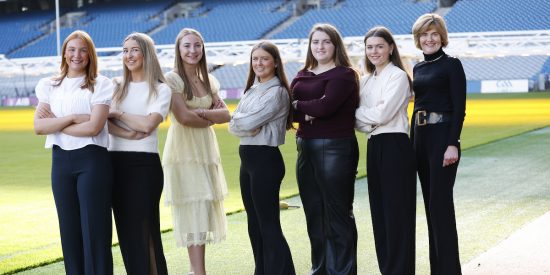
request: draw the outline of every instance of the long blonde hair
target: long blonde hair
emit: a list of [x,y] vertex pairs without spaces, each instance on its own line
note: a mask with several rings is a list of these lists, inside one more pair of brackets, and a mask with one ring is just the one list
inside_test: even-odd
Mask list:
[[89,89],[93,94],[94,90],[94,86],[96,82],[96,78],[98,74],[97,57],[95,46],[92,39],[89,34],[81,30],[76,30],[70,34],[66,37],[63,43],[61,52],[62,54],[61,59],[60,74],[52,79],[57,82],[53,86],[59,86],[63,81],[68,74],[69,70],[69,66],[67,62],[65,57],[65,53],[67,49],[68,42],[74,39],[80,39],[86,44],[88,57],[88,63],[86,67],[85,79],[83,84],[79,87],[82,89]]
[[193,96],[191,84],[186,73],[184,69],[184,63],[181,57],[179,47],[180,47],[182,38],[187,35],[194,35],[200,38],[202,45],[202,57],[198,64],[196,68],[196,74],[199,78],[204,84],[208,94],[212,96],[212,88],[209,79],[208,75],[208,71],[206,59],[206,54],[204,44],[204,40],[201,34],[197,30],[189,28],[183,28],[179,33],[176,39],[175,46],[175,53],[174,70],[182,79],[184,83],[184,93],[187,100],[191,100]]
[[[145,79],[149,86],[149,100],[157,96],[159,92],[157,88],[159,83],[165,83],[166,81],[159,63],[154,44],[154,42],[151,37],[143,33],[139,33],[135,32],[130,34],[124,39],[123,44],[130,39],[136,41],[140,48],[143,55],[143,67]],[[128,88],[129,84],[132,80],[131,71],[123,64],[123,78],[122,83],[116,83],[113,99],[114,103],[117,105],[125,99],[128,93]]]

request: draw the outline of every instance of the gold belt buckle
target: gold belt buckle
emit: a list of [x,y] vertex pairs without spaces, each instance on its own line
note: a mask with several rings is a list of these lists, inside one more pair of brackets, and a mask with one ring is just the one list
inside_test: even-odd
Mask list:
[[427,112],[425,110],[421,110],[417,112],[416,117],[416,125],[419,126],[423,126],[427,124]]

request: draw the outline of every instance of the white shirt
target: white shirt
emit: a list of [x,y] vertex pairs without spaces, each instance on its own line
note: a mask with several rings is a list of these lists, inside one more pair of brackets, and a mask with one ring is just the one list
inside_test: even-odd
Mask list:
[[[80,77],[72,78],[65,77],[60,86],[53,86],[56,82],[48,78],[44,78],[39,81],[35,89],[38,100],[43,103],[49,104],[51,110],[56,117],[62,117],[74,114],[91,114],[92,107],[97,104],[102,104],[110,106],[112,97],[113,87],[111,80],[104,76],[99,75],[97,76],[93,94],[89,89],[84,89],[80,88],[84,81],[84,76]],[[65,150],[75,150],[86,146],[92,144],[107,148],[109,143],[107,123],[105,123],[104,127],[97,136],[85,137],[77,137],[58,132],[47,135],[45,146],[47,148],[52,148],[55,144]]]
[[[229,131],[240,138],[240,145],[264,145],[276,147],[285,143],[286,126],[287,116],[289,112],[290,104],[288,93],[286,89],[282,87],[279,78],[275,77],[263,83],[255,82],[253,86],[244,94],[232,116],[229,126]],[[258,127],[261,131],[253,137],[252,134]]]
[[407,109],[409,100],[412,94],[406,72],[400,69],[390,62],[383,70],[376,75],[367,75],[361,79],[360,102],[360,106],[356,111],[356,127],[359,131],[367,133],[368,137],[383,133],[409,133],[409,127]]
[[[157,86],[157,96],[152,96],[149,100],[149,86],[148,82],[130,82],[128,88],[128,93],[122,102],[115,107],[119,110],[127,113],[146,116],[152,113],[158,113],[165,119],[169,111],[171,96],[170,88],[166,84],[162,83]],[[120,137],[114,135],[110,135],[110,142],[109,151],[124,151],[141,152],[158,153],[158,145],[157,128],[148,136],[139,140],[131,140]],[[130,128],[122,122],[118,120],[112,120],[116,125],[129,130]]]

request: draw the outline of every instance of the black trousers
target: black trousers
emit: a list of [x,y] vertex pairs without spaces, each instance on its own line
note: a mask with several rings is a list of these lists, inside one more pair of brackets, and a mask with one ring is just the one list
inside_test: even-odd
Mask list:
[[259,275],[269,274],[278,275],[293,275],[295,271],[289,247],[282,231],[280,221],[279,198],[280,185],[285,173],[285,168],[282,156],[278,147],[251,145],[241,145],[238,150],[241,159],[240,180],[241,194],[247,215],[249,235],[255,260],[255,270],[254,274]]
[[413,144],[416,155],[418,174],[421,184],[427,219],[429,233],[431,274],[446,275],[461,274],[461,270],[459,256],[458,239],[456,225],[453,195],[453,190],[459,161],[452,165],[445,167],[442,166],[444,154],[448,146],[447,142],[450,129],[449,123],[439,123],[414,127],[414,137]]
[[112,235],[111,209],[112,171],[111,162],[106,148],[94,145],[89,145],[83,148],[72,150],[64,150],[57,146],[52,147],[52,188],[58,216],[66,274],[113,274],[113,267],[111,247]]
[[380,272],[385,275],[390,274],[400,275],[415,274],[415,247],[416,207],[416,172],[414,152],[407,134],[401,133],[386,133],[371,136],[368,141],[367,162],[367,174],[369,198],[375,243]]
[[160,230],[159,203],[163,187],[163,173],[159,155],[155,153],[135,152],[110,152],[114,172],[113,195],[113,210],[121,252],[127,274],[131,275],[138,274],[150,274],[152,270],[156,270],[156,274],[168,274],[162,244]]
[[296,171],[299,190],[306,217],[308,233],[311,245],[311,259],[312,265],[311,274],[357,274],[357,231],[353,212],[354,186],[359,154],[356,136],[350,138],[332,139],[307,139],[297,138],[297,145],[298,155]]

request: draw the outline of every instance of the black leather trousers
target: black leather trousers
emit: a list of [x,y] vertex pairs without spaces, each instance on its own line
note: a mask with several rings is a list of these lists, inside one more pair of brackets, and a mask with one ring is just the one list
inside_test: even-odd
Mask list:
[[312,268],[310,274],[357,274],[357,231],[353,212],[354,186],[359,154],[356,137],[351,138],[329,139],[297,139],[298,156],[296,170],[298,185],[306,217],[308,234],[310,239]]

